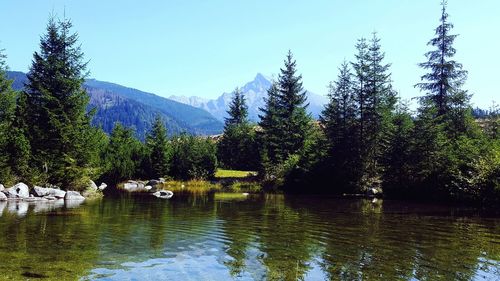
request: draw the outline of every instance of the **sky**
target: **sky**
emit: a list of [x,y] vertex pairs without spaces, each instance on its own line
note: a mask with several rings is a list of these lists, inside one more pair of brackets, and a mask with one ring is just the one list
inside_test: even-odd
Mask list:
[[[53,13],[72,20],[74,31],[78,32],[82,48],[89,63],[90,77],[119,84],[164,96],[179,95],[213,98],[251,81],[258,72],[268,76],[277,75],[289,48],[294,55],[305,89],[326,96],[328,83],[336,78],[339,66],[344,60],[353,61],[356,41],[362,37],[370,38],[373,32],[377,32],[386,55],[386,62],[390,63],[394,87],[405,100],[422,94],[413,87],[424,73],[416,64],[425,61],[424,53],[431,49],[426,44],[434,35],[434,30],[439,24],[441,0],[195,0],[84,0],[0,0],[0,49],[4,49],[10,70],[28,71],[34,51],[39,50],[40,36],[44,33],[49,16]],[[452,31],[460,36],[455,40],[456,58],[470,74],[465,87],[473,96],[472,103],[487,109],[493,101],[500,102],[500,94],[497,89],[498,73],[496,66],[500,65],[498,29],[500,25],[500,0],[449,0],[448,12],[455,27]]]

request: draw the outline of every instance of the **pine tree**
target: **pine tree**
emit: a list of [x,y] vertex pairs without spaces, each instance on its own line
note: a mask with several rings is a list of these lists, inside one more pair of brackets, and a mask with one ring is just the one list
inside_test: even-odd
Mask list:
[[327,157],[322,165],[326,166],[329,179],[334,177],[337,184],[337,191],[343,190],[352,190],[357,181],[359,168],[359,157],[357,153],[358,141],[356,131],[358,128],[357,109],[353,87],[353,76],[350,70],[348,62],[344,62],[339,69],[337,80],[329,83],[329,102],[325,107],[320,117],[320,121],[324,128],[328,145],[328,153]]
[[248,122],[248,106],[246,105],[246,101],[244,96],[240,89],[236,88],[233,93],[233,97],[227,112],[229,116],[228,118],[225,118],[225,126],[226,128],[230,126],[236,125],[240,125]]
[[229,117],[225,119],[224,133],[217,146],[217,150],[218,158],[223,166],[227,168],[242,170],[254,170],[258,168],[259,157],[257,151],[258,151],[254,128],[249,123],[247,118],[248,114],[248,110],[244,96],[238,88],[234,91],[232,100],[228,111]]
[[171,150],[169,146],[168,141],[167,133],[165,125],[160,115],[157,115],[153,124],[151,130],[146,137],[146,146],[149,152],[150,156],[151,165],[150,176],[156,178],[163,177],[167,175],[169,171],[171,155]]
[[326,134],[329,141],[332,152],[333,153],[340,148],[337,148],[346,142],[350,142],[353,140],[348,140],[351,135],[351,131],[355,121],[356,108],[353,93],[353,87],[352,74],[346,61],[344,62],[339,69],[339,74],[336,81],[329,83],[329,103],[327,104],[320,117],[321,122],[325,128]]
[[426,53],[427,61],[420,64],[420,67],[430,71],[421,77],[422,82],[414,85],[427,94],[421,98],[422,106],[437,108],[435,116],[447,120],[454,120],[453,129],[463,132],[467,129],[468,114],[470,114],[469,106],[470,95],[465,91],[461,89],[467,78],[467,71],[463,70],[462,65],[452,59],[455,55],[456,51],[452,44],[458,35],[450,34],[454,25],[448,21],[448,15],[446,11],[447,5],[447,1],[443,0],[441,4],[442,8],[440,24],[435,31],[436,36],[428,42],[428,45],[434,47],[435,49]]
[[366,164],[366,176],[372,180],[380,180],[381,174],[383,170],[381,163],[382,157],[387,150],[389,145],[389,139],[391,136],[392,120],[396,102],[396,95],[392,88],[391,81],[391,75],[389,72],[390,64],[384,64],[385,53],[381,51],[380,40],[374,32],[368,50],[368,68],[365,101],[366,101],[365,110],[366,119],[363,123],[367,125],[363,141],[366,152],[364,161]]
[[261,151],[263,160],[267,162],[275,164],[285,160],[281,158],[281,135],[282,133],[280,119],[280,113],[281,109],[278,104],[278,86],[276,82],[273,82],[271,87],[267,90],[267,98],[265,98],[265,104],[264,108],[258,108],[263,113],[259,116],[260,120],[259,125],[261,129],[260,134],[260,141],[263,148]]
[[47,33],[41,38],[40,45],[41,51],[34,53],[32,65],[28,74],[28,81],[24,94],[26,103],[24,121],[27,128],[27,135],[31,144],[33,169],[44,172],[48,181],[66,188],[80,188],[87,182],[89,177],[98,175],[97,160],[102,139],[98,129],[91,127],[90,123],[92,115],[86,112],[89,98],[82,86],[86,72],[87,63],[83,61],[83,54],[78,43],[78,34],[69,32],[73,24],[68,20],[56,20],[51,18],[47,26]]
[[303,89],[302,82],[302,76],[296,74],[296,62],[293,58],[291,51],[289,51],[287,57],[284,62],[284,66],[278,76],[278,84],[277,105],[280,109],[278,115],[279,121],[281,125],[281,158],[285,160],[289,156],[298,152],[303,147],[306,137],[310,133],[312,126],[312,121],[306,110],[308,106],[306,93]]

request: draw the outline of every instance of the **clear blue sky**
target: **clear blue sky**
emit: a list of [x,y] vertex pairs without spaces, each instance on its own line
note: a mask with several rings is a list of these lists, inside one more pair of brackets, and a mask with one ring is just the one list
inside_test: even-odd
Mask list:
[[[352,60],[356,40],[362,36],[369,37],[376,30],[381,38],[387,61],[391,63],[395,87],[405,99],[420,95],[413,87],[423,73],[416,64],[425,60],[424,53],[430,49],[425,45],[433,35],[440,13],[440,0],[326,0],[322,1],[276,0],[197,0],[157,1],[107,0],[2,0],[0,4],[0,48],[5,49],[11,70],[28,71],[33,51],[38,50],[39,36],[44,33],[48,17],[52,12],[72,19],[87,59],[90,59],[89,69],[93,78],[117,83],[162,95],[196,95],[206,97],[214,97],[252,80],[256,73],[271,75],[278,73],[288,49],[294,53],[306,88],[319,94],[326,94],[326,84],[337,76],[337,66],[345,59]],[[460,34],[456,41],[457,58],[469,72],[469,80],[465,87],[475,94],[473,100],[476,105],[488,107],[494,99],[499,103],[498,76],[500,36],[500,0],[449,0],[450,19],[455,25],[454,32]]]

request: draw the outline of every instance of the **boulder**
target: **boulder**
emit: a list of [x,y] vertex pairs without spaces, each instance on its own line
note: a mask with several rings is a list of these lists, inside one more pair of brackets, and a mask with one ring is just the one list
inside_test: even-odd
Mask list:
[[28,198],[29,196],[29,189],[27,185],[21,182],[8,189],[4,190],[8,193],[6,195],[10,198]]
[[5,190],[5,188],[3,184],[0,184],[0,192]]
[[85,199],[79,192],[75,191],[67,191],[64,198],[66,200],[83,200]]
[[7,196],[2,192],[0,192],[0,201],[6,201],[7,200]]
[[97,190],[98,188],[95,182],[91,180],[90,179],[88,188],[92,190]]
[[155,196],[159,198],[166,199],[171,199],[169,198],[173,197],[173,192],[168,190],[162,190],[158,191],[152,194]]
[[125,191],[132,192],[143,192],[148,190],[146,189],[144,183],[133,181],[128,181],[128,182],[123,184],[123,187]]
[[35,186],[34,189],[34,194],[37,196],[42,197],[46,197],[65,198],[66,192],[62,190],[54,188],[45,188],[37,186]]
[[107,184],[103,183],[101,183],[101,185],[97,188],[102,191],[103,190],[107,187]]

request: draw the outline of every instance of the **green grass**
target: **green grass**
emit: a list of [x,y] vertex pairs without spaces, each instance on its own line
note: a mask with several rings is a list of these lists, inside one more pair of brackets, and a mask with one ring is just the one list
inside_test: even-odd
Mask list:
[[218,169],[216,172],[215,177],[219,179],[228,178],[244,178],[254,176],[258,175],[257,174],[257,172],[251,171],[242,171],[234,170]]

